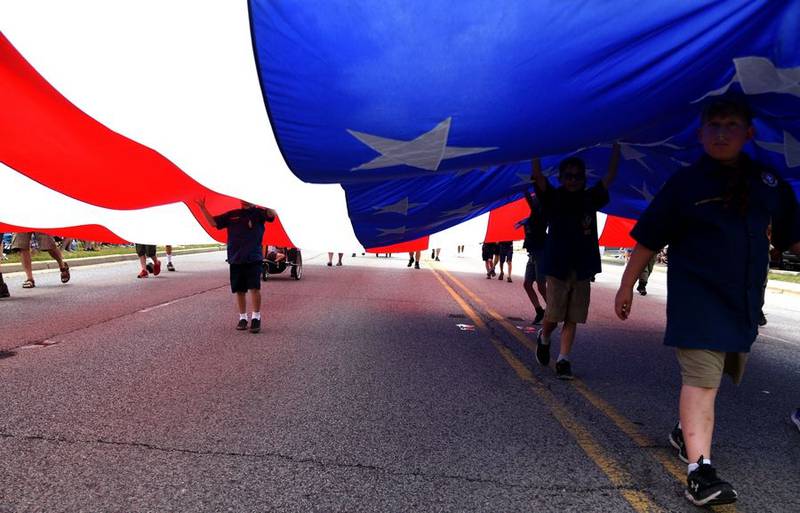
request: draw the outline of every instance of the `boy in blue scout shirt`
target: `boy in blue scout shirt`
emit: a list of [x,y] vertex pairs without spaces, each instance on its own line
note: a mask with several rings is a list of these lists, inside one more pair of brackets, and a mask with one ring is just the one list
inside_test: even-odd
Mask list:
[[696,163],[679,171],[667,181],[638,221],[631,233],[637,244],[625,270],[615,301],[616,315],[624,321],[631,313],[633,288],[637,278],[652,256],[665,245],[669,244],[666,345],[675,347],[682,377],[679,409],[680,419],[669,438],[681,459],[689,464],[685,497],[698,506],[731,503],[737,499],[737,493],[731,485],[718,477],[710,459],[716,397],[723,373],[729,374],[735,383],[740,383],[749,350],[757,335],[763,285],[767,276],[769,242],[767,236],[768,225],[772,224],[773,246],[800,253],[800,211],[793,189],[772,170],[750,158],[741,148],[754,137],[751,115],[745,104],[723,99],[710,104],[703,111],[698,136],[706,154]]
[[212,216],[206,208],[204,197],[196,201],[208,223],[219,229],[227,229],[228,238],[227,245],[227,260],[230,266],[231,291],[236,295],[239,318],[236,330],[247,330],[247,296],[249,292],[252,309],[250,332],[255,333],[260,332],[261,320],[260,314],[261,298],[260,286],[263,262],[262,243],[265,229],[264,222],[274,222],[276,215],[273,209],[259,207],[241,200],[241,208],[229,211],[218,216]]
[[579,157],[568,157],[559,163],[559,181],[562,185],[557,188],[553,187],[544,175],[538,158],[532,160],[532,178],[536,194],[539,199],[548,224],[544,255],[544,265],[546,272],[547,307],[545,311],[543,327],[537,337],[536,359],[540,365],[547,366],[550,359],[550,338],[559,323],[563,323],[560,336],[559,355],[555,366],[558,379],[573,379],[571,364],[569,359],[578,324],[587,321],[590,298],[590,282],[601,269],[596,219],[597,211],[609,202],[608,188],[616,177],[620,155],[620,145],[614,143],[607,174],[594,186],[586,188],[586,165]]

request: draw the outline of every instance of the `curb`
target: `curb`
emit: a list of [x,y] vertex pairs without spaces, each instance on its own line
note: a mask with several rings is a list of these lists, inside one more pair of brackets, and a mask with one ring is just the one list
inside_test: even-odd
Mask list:
[[[766,289],[777,294],[795,295],[800,296],[800,284],[789,282],[782,282],[774,279],[768,281]],[[612,265],[623,266],[627,263],[619,259],[609,258],[601,258],[602,263]],[[662,265],[656,265],[653,270],[666,273],[667,267]],[[776,274],[789,274],[794,275],[797,273],[791,272],[783,271]]]
[[[129,261],[138,260],[139,257],[135,253],[92,257],[72,258],[65,258],[71,269],[78,267],[125,261]],[[196,248],[181,250],[173,250],[173,255],[184,255],[220,251],[224,250],[226,246],[217,246],[219,247]],[[36,261],[32,262],[32,267],[33,271],[37,271],[51,269],[59,269],[57,262],[53,260],[48,260],[44,261]],[[2,264],[0,267],[3,273],[9,273],[23,272],[22,263],[15,263],[13,264]],[[167,255],[163,250],[156,253],[159,257]]]

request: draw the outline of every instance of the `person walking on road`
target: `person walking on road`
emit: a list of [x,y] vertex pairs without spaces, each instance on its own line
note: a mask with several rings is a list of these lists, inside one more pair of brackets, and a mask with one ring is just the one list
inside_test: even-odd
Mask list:
[[536,359],[540,365],[547,366],[550,359],[551,335],[559,323],[563,323],[560,336],[560,352],[555,366],[558,379],[573,379],[570,355],[575,338],[577,325],[587,321],[590,296],[590,282],[601,269],[596,219],[598,210],[610,201],[608,189],[617,174],[620,152],[620,146],[615,143],[612,149],[608,172],[596,185],[586,189],[586,165],[579,157],[568,157],[559,163],[559,180],[562,185],[555,189],[544,175],[538,158],[532,161],[534,189],[540,200],[548,222],[548,230],[545,247],[545,258],[547,302],[543,326],[537,337]]
[[251,333],[259,333],[261,326],[261,275],[263,263],[262,244],[266,222],[274,222],[277,213],[272,209],[258,207],[246,201],[241,201],[241,208],[229,211],[217,216],[212,216],[206,206],[206,198],[200,198],[196,202],[200,210],[209,224],[218,229],[227,229],[228,242],[227,247],[227,258],[230,268],[231,291],[236,295],[236,302],[239,314],[239,319],[236,330],[248,330],[247,307],[247,297],[249,293],[252,311],[249,329]]
[[171,245],[166,245],[165,248],[166,255],[167,261],[167,271],[171,272],[175,272],[176,270],[172,261],[172,259],[173,249]]
[[[140,244],[136,243],[135,246],[135,250],[139,260],[141,269],[139,274],[137,276],[138,279],[147,278],[151,273],[155,276],[159,275],[161,271],[161,263],[157,256],[156,245]],[[152,263],[147,263],[147,258],[151,259]]]
[[421,250],[416,252],[412,251],[409,252],[409,261],[406,267],[410,267],[413,265],[415,269],[420,269]]
[[[10,293],[7,285],[3,279],[2,271],[0,268],[0,299],[10,297]],[[3,242],[4,233],[0,232],[0,258],[3,253]]]
[[59,266],[60,272],[60,278],[62,283],[68,283],[71,277],[68,264],[63,260],[62,255],[53,237],[43,233],[24,232],[14,234],[11,244],[11,249],[18,249],[20,253],[21,261],[23,269],[26,275],[26,279],[21,286],[27,289],[35,287],[35,281],[33,277],[31,253],[31,243],[33,236],[37,240],[39,249],[47,251],[55,259]]
[[482,258],[484,262],[487,275],[487,279],[490,279],[496,275],[495,269],[496,265],[495,255],[497,251],[497,243],[491,242],[484,242],[482,246]]
[[497,251],[499,258],[500,274],[499,272],[498,280],[502,281],[504,277],[503,264],[506,264],[507,270],[507,282],[512,283],[511,275],[512,271],[513,245],[513,241],[502,241],[497,243]]
[[647,296],[647,289],[646,289],[649,278],[654,268],[657,256],[657,253],[652,256],[652,257],[647,264],[640,274],[638,279],[638,283],[637,290],[641,296]]
[[[327,266],[332,266],[333,257],[334,253],[332,252],[328,252],[328,259]],[[337,260],[336,266],[343,266],[342,262],[343,254],[344,253],[340,252],[338,254],[338,262]]]
[[636,279],[659,249],[669,244],[666,345],[675,347],[682,378],[679,402],[679,420],[668,437],[681,459],[688,464],[686,498],[695,505],[706,506],[735,502],[739,496],[733,486],[719,477],[710,459],[715,419],[715,402],[723,374],[729,374],[736,385],[741,381],[749,351],[757,335],[763,284],[767,276],[768,251],[767,226],[772,219],[772,242],[774,246],[800,254],[800,209],[792,187],[768,167],[751,159],[742,149],[756,135],[748,106],[736,101],[723,98],[709,103],[701,114],[698,135],[705,153],[698,162],[677,172],[664,185],[641,216],[631,233],[637,243],[624,272],[615,300],[615,314],[624,321],[632,314],[633,288]]
[[[546,302],[546,275],[544,267],[544,252],[546,237],[547,223],[539,198],[533,196],[526,189],[525,197],[530,209],[529,217],[522,223],[525,233],[523,248],[528,251],[528,257],[523,284],[523,288],[528,296],[535,310],[535,317],[532,324],[537,325],[543,320],[545,313],[542,303]],[[534,282],[541,296],[541,303],[534,289]]]

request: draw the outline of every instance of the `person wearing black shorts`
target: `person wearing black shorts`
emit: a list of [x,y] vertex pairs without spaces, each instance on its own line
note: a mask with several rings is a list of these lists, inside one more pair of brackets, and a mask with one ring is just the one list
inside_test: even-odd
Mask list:
[[260,331],[261,321],[260,309],[261,305],[261,274],[263,262],[262,241],[265,230],[264,222],[273,222],[277,216],[273,209],[258,207],[242,200],[240,209],[232,210],[218,216],[212,216],[206,208],[204,197],[196,201],[199,207],[209,224],[219,229],[227,229],[227,260],[230,266],[230,275],[231,291],[235,294],[239,313],[239,319],[236,330],[248,330],[247,307],[247,297],[249,293],[252,309],[249,331],[256,334]]
[[499,255],[500,273],[498,277],[498,280],[502,281],[504,277],[503,264],[507,264],[507,280],[510,284],[512,281],[511,275],[512,271],[513,241],[502,241],[497,243],[497,254]]
[[493,242],[484,242],[482,248],[482,258],[485,263],[485,266],[487,275],[487,279],[491,279],[492,277],[496,275],[495,269],[496,263],[495,255],[497,254],[497,243]]
[[[137,276],[137,278],[147,278],[151,272],[154,276],[160,275],[161,263],[156,254],[156,245],[140,244],[136,243],[135,246],[136,253],[139,258],[141,269],[140,273]],[[151,264],[146,263],[148,257],[152,260]]]

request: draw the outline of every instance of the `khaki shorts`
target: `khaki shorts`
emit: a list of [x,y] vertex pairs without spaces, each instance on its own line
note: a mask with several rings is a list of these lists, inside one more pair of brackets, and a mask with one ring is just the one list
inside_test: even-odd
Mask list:
[[562,322],[585,323],[587,319],[590,299],[590,280],[577,280],[574,271],[566,281],[558,279],[548,275],[546,279],[547,290],[545,320],[551,322]]
[[716,388],[720,386],[723,374],[728,374],[737,385],[741,382],[749,353],[724,352],[699,349],[690,349],[676,348],[676,354],[680,366],[683,385],[705,388]]
[[41,233],[27,232],[25,233],[15,233],[12,238],[11,249],[30,249],[31,245],[31,236],[35,234],[39,249],[45,251],[55,249],[57,248],[54,238],[49,235]]

